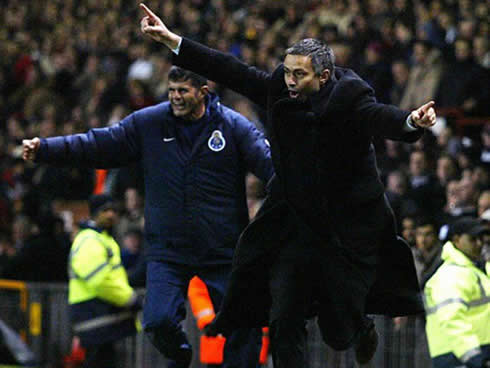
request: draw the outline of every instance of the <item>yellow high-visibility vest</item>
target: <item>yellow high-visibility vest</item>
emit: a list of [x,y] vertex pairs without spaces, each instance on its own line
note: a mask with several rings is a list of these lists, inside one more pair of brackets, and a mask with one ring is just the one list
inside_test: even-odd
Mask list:
[[127,274],[121,262],[120,249],[113,237],[106,231],[99,232],[91,228],[87,228],[79,232],[74,240],[71,249],[68,270],[70,276],[69,287],[69,304],[74,304],[97,298],[117,306],[125,306],[129,301],[134,293],[133,288],[129,285]]
[[[427,320],[426,329],[430,353],[432,359],[453,354],[462,364],[481,353],[483,347],[489,348],[490,340],[490,280],[489,275],[481,270],[467,257],[450,242],[443,246],[442,258],[444,262],[425,286],[425,295]],[[490,268],[487,262],[487,273]]]

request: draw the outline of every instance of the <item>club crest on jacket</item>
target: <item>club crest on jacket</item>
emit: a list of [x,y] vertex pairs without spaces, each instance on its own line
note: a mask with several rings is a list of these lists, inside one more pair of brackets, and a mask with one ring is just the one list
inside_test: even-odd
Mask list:
[[226,141],[221,131],[220,130],[216,130],[212,132],[211,136],[208,141],[208,146],[212,151],[217,152],[223,150],[226,145]]

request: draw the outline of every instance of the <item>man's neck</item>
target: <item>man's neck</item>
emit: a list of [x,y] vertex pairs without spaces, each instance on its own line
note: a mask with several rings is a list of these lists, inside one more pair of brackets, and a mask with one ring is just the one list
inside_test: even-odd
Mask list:
[[205,103],[201,103],[198,108],[190,115],[189,120],[192,121],[196,121],[202,118],[204,115],[206,111],[206,105]]

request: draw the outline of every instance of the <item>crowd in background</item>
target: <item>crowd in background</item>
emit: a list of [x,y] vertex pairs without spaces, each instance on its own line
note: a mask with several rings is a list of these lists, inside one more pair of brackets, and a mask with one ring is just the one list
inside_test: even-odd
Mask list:
[[[490,219],[490,133],[489,74],[490,66],[488,4],[485,0],[307,0],[299,1],[273,0],[147,0],[147,4],[176,32],[226,52],[262,69],[272,71],[282,59],[285,48],[301,38],[320,38],[334,49],[337,66],[352,68],[374,87],[379,102],[395,104],[408,111],[434,98],[441,121],[414,146],[385,140],[376,142],[379,166],[391,203],[399,221],[399,231],[414,247],[420,219],[431,222],[438,238],[444,241],[447,225],[456,218],[468,215]],[[171,65],[171,54],[162,46],[142,37],[139,27],[139,0],[39,0],[34,2],[2,0],[0,10],[0,178],[0,276],[40,281],[66,281],[65,263],[70,244],[66,221],[52,208],[55,200],[85,200],[93,193],[97,177],[95,170],[82,168],[67,169],[26,163],[20,158],[21,139],[78,133],[116,123],[128,113],[167,100],[167,73]],[[135,265],[144,243],[142,239],[144,190],[139,166],[131,166],[107,171],[102,190],[111,194],[121,202],[121,220],[114,232],[122,247],[123,262],[129,268]],[[262,128],[263,113],[243,97],[210,82],[211,89],[220,95],[223,102],[240,112]],[[247,184],[251,216],[256,212],[265,191],[253,176]],[[458,121],[468,119],[477,123],[463,129]],[[27,273],[18,270],[39,270],[43,271]]]

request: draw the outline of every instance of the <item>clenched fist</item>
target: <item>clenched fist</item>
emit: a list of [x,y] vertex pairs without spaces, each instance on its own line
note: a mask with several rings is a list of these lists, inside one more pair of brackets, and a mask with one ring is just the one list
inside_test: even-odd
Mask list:
[[37,137],[29,140],[26,139],[22,141],[23,150],[22,153],[22,158],[26,161],[31,161],[35,160],[36,155],[41,143],[39,137],[38,139]]

